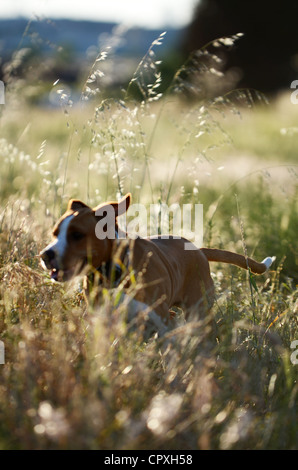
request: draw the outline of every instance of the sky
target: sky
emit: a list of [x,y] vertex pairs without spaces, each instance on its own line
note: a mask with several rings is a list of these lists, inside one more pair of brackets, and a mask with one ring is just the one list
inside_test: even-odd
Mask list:
[[194,8],[197,4],[199,0],[85,0],[81,1],[71,0],[1,0],[0,5],[0,18],[8,18],[21,16],[28,17],[36,16],[41,17],[60,18],[83,19],[99,21],[108,21],[126,24],[130,26],[134,25],[151,28],[157,28],[169,26],[180,27],[186,26],[191,20]]

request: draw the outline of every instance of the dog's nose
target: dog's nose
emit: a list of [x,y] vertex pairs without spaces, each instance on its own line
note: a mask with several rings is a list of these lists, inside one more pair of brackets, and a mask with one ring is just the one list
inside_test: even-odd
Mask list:
[[50,268],[51,266],[51,261],[54,260],[55,256],[55,252],[53,249],[49,248],[50,249],[46,249],[41,252],[40,255],[41,258],[47,267]]

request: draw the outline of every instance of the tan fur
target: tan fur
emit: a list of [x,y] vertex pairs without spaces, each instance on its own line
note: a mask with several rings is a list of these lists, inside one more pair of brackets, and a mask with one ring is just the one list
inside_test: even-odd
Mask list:
[[[100,240],[96,237],[95,230],[98,219],[94,213],[99,209],[103,209],[109,205],[113,205],[116,216],[127,211],[131,197],[129,193],[119,202],[109,202],[92,209],[76,199],[70,201],[66,212],[56,224],[53,231],[54,242],[40,254],[47,268],[55,271],[57,280],[66,280],[81,272],[85,269],[89,271],[95,270],[115,257],[116,252],[121,255],[124,251],[129,252],[129,257],[125,261],[128,274],[133,272],[137,282],[136,287],[135,300],[150,307],[154,304],[154,310],[163,320],[167,324],[171,322],[170,309],[175,306],[180,306],[185,310],[186,316],[191,312],[206,313],[212,307],[214,300],[214,285],[210,274],[209,261],[215,261],[233,264],[245,269],[249,268],[254,272],[259,274],[266,271],[268,265],[225,250],[209,249],[205,248],[190,250],[184,250],[185,239],[175,239],[171,237],[164,239],[157,237],[120,240],[106,239]],[[49,250],[55,251],[55,240],[59,235],[60,226],[69,216],[73,216],[70,220],[67,230],[67,245],[63,253],[50,253],[54,258],[50,259]],[[78,240],[72,239],[73,233],[82,233],[82,239]],[[90,292],[90,277],[87,277],[86,287],[86,291]],[[125,288],[130,286],[129,274],[126,280],[123,284]],[[96,276],[92,276],[92,282],[96,282]]]

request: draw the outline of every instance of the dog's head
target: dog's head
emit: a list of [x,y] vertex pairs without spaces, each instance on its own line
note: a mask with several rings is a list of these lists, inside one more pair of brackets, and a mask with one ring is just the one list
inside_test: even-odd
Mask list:
[[81,273],[86,266],[90,265],[97,268],[105,262],[109,261],[111,257],[113,240],[118,237],[116,235],[118,228],[117,221],[117,217],[125,213],[130,205],[131,195],[127,194],[119,202],[107,202],[92,209],[81,201],[72,199],[69,201],[67,209],[65,213],[59,220],[54,227],[53,232],[53,240],[40,254],[41,261],[44,268],[51,271],[51,278],[56,281],[66,281]]

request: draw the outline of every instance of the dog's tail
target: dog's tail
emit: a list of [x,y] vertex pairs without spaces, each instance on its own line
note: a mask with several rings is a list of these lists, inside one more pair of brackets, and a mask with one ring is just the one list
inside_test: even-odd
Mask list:
[[262,274],[267,271],[275,259],[275,257],[267,257],[260,263],[251,258],[246,257],[229,251],[216,249],[201,248],[201,250],[208,260],[208,261],[212,261],[225,263],[232,264],[244,269],[250,269],[253,273],[258,274]]

